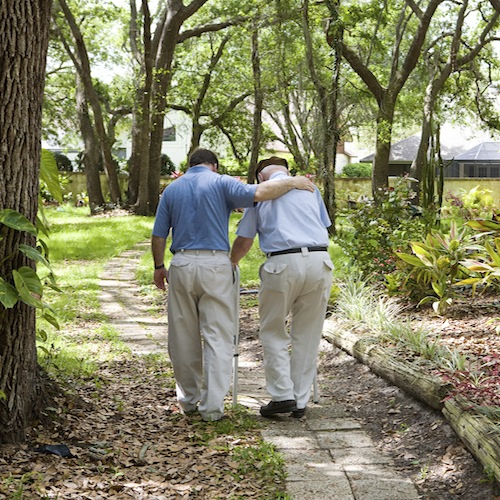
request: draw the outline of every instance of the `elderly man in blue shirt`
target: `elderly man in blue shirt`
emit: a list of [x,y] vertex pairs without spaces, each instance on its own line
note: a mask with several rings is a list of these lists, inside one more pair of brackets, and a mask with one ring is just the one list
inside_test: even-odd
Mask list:
[[[260,409],[261,416],[268,417],[282,413],[291,413],[294,418],[304,417],[316,371],[317,355],[332,282],[333,265],[328,252],[329,238],[327,228],[332,224],[319,191],[316,187],[314,192],[294,191],[274,200],[262,202],[246,210],[237,230],[237,236],[231,251],[231,261],[236,265],[252,246],[254,237],[259,234],[259,245],[268,258],[260,269],[261,284],[259,292],[260,338],[263,347],[266,382],[271,401]],[[288,165],[285,159],[272,157],[258,163],[256,174],[259,185],[279,184],[289,179]],[[292,316],[287,330],[287,315]]]
[[[165,189],[160,200],[153,229],[152,250],[155,268],[154,281],[157,287],[164,290],[169,284],[168,305],[168,348],[175,375],[177,397],[183,413],[199,412],[205,421],[219,420],[224,415],[224,399],[231,385],[233,340],[236,329],[239,294],[239,280],[229,259],[228,225],[232,209],[252,206],[256,202],[273,199],[295,189],[314,191],[314,185],[305,177],[290,178],[286,183],[262,185],[247,185],[227,175],[218,175],[218,157],[210,150],[198,149],[191,155],[187,172]],[[172,242],[170,250],[174,255],[168,272],[164,265],[165,242],[172,229]]]

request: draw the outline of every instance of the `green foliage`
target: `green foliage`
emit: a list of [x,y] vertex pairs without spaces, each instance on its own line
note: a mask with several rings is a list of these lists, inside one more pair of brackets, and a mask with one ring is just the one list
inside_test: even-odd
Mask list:
[[467,221],[478,218],[486,218],[491,216],[495,210],[495,205],[491,194],[491,190],[481,188],[479,185],[468,191],[461,189],[458,195],[453,193],[448,193],[445,198],[447,205],[442,208],[442,218],[461,218]]
[[161,161],[160,174],[164,176],[166,176],[171,174],[176,171],[176,167],[175,165],[171,159],[167,154],[162,154],[161,157]]
[[229,157],[226,157],[221,159],[219,167],[219,173],[223,174],[227,174],[233,176],[246,176],[248,172],[248,165],[240,162],[233,158]]
[[405,179],[401,179],[393,188],[389,188],[380,194],[380,201],[378,205],[370,201],[357,204],[356,208],[345,212],[345,219],[347,223],[347,229],[339,232],[336,238],[337,243],[342,247],[351,263],[361,271],[363,278],[373,280],[383,280],[385,275],[395,270],[396,262],[394,252],[408,248],[408,240],[419,237],[424,233],[426,225],[424,219],[416,216],[415,208],[410,204],[414,194],[408,187]]
[[461,262],[470,272],[479,274],[481,276],[472,276],[458,283],[458,285],[472,285],[474,292],[478,284],[488,286],[494,283],[497,284],[500,280],[500,216],[495,216],[494,220],[474,220],[467,222],[467,226],[478,232],[478,239],[481,238],[485,239],[484,246],[480,247],[481,251],[476,254],[475,258],[467,258]]
[[399,317],[401,310],[401,306],[383,294],[361,278],[351,274],[339,286],[340,291],[336,305],[337,315],[342,318],[354,323],[357,327],[362,326],[364,331],[368,328],[370,338],[388,342],[401,346],[446,369],[463,368],[466,364],[466,358],[458,352],[441,345],[438,338],[434,338],[427,332],[421,329],[414,329],[409,321],[401,321]]
[[71,160],[65,155],[61,153],[55,153],[54,155],[58,170],[61,171],[68,172],[72,172],[73,170],[73,166]]
[[372,169],[372,163],[353,163],[345,166],[343,169],[342,174],[350,178],[367,177],[371,177]]
[[[21,243],[15,253],[21,253],[37,264],[42,264],[48,271],[42,279],[32,267],[24,266],[12,270],[10,275],[0,277],[0,303],[3,308],[12,308],[21,301],[37,309],[40,313],[41,317],[57,328],[58,322],[54,310],[42,300],[45,289],[49,287],[58,291],[54,274],[50,264],[43,251],[47,248],[40,239],[38,249]],[[43,218],[43,211],[38,219],[36,227],[23,215],[12,209],[2,209],[0,213],[0,224],[16,231],[25,232],[33,236],[38,236],[40,231],[47,234],[48,230]],[[47,150],[42,150],[40,178],[51,191],[55,197],[60,198],[61,194],[60,186],[57,181],[58,177],[57,169],[54,157]],[[16,255],[7,255],[0,262],[3,263],[13,258]]]
[[469,228],[465,226],[458,231],[456,223],[452,222],[448,234],[435,230],[428,234],[423,242],[411,242],[411,247],[413,254],[398,252],[398,256],[405,264],[395,275],[399,276],[398,285],[398,293],[402,294],[410,292],[424,294],[420,298],[419,305],[431,302],[434,309],[438,314],[442,314],[451,303],[454,295],[453,286],[457,281],[462,279],[468,274],[463,262],[471,252],[480,250],[480,246],[473,241]]

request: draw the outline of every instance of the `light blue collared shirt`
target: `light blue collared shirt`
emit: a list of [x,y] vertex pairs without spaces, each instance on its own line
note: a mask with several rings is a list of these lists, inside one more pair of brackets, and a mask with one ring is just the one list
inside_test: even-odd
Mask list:
[[[329,239],[327,228],[332,224],[319,190],[316,188],[314,192],[295,189],[274,200],[261,202],[252,207],[246,209],[237,230],[239,236],[253,239],[258,233],[260,246],[263,252],[267,253],[295,248],[317,246],[324,246],[328,247]],[[268,182],[278,182],[287,178],[287,174],[283,172],[274,172]]]
[[167,238],[172,228],[172,243],[170,250],[174,252],[184,249],[189,250],[214,250],[229,251],[228,224],[230,214],[233,209],[253,206],[255,193],[257,186],[243,183],[227,175],[220,175],[203,166],[195,166],[188,169],[184,175],[174,181],[164,190],[158,206],[152,234],[159,237]]

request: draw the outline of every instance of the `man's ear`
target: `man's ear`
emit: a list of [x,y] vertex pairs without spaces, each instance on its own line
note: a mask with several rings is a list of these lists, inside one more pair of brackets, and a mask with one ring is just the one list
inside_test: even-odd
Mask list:
[[258,182],[260,183],[264,181],[264,178],[262,174],[260,173],[257,174]]

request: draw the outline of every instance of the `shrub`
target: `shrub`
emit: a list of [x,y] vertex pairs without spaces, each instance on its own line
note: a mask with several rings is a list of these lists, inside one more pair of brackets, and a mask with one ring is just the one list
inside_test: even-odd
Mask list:
[[349,230],[340,232],[336,239],[350,260],[361,272],[363,278],[372,281],[385,281],[385,275],[395,270],[396,266],[396,260],[395,251],[404,251],[409,248],[408,241],[420,237],[426,232],[426,225],[423,217],[417,217],[417,212],[410,202],[415,195],[408,187],[405,179],[400,179],[393,188],[389,188],[379,195],[380,201],[378,205],[369,200],[365,203],[358,203],[356,207],[346,212],[345,217]]
[[394,291],[397,290],[398,295],[421,294],[416,297],[419,301],[419,305],[431,302],[435,311],[439,314],[443,313],[451,303],[454,296],[454,285],[469,274],[463,262],[470,253],[482,249],[475,242],[468,227],[464,226],[458,231],[456,223],[452,222],[449,233],[445,233],[435,230],[428,234],[423,242],[411,242],[412,254],[401,252],[397,254],[406,264],[393,277],[400,276],[390,283]]
[[164,176],[167,176],[172,174],[176,170],[176,166],[175,165],[168,155],[163,153],[161,156],[161,161],[160,174]]
[[372,171],[372,163],[355,163],[344,166],[342,173],[346,176],[351,178],[362,177],[371,177]]
[[54,153],[54,156],[57,166],[58,171],[71,172],[73,171],[73,165],[70,159],[65,155],[61,153]]

